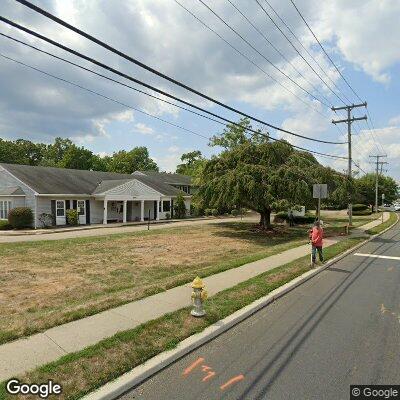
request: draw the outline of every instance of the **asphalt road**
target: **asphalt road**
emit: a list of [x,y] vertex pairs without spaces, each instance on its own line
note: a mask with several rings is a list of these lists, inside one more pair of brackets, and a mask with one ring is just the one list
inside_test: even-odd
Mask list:
[[[326,399],[349,399],[349,384],[400,384],[400,260],[363,257],[351,254],[306,283],[217,338],[191,353],[123,396],[122,399],[160,400],[245,399],[293,399],[297,400]],[[400,223],[392,229],[355,252],[400,257]]]

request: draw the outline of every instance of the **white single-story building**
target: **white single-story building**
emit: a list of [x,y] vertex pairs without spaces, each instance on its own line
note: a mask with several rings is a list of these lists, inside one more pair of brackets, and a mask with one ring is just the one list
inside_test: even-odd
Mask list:
[[151,171],[136,171],[132,175],[106,172],[79,170],[0,163],[0,219],[7,219],[9,210],[16,207],[28,207],[32,209],[34,216],[34,228],[42,227],[42,214],[52,215],[54,223],[61,226],[66,224],[66,209],[77,209],[79,216],[79,224],[106,224],[112,222],[123,222],[167,219],[174,216],[174,201],[178,194],[182,193],[184,197],[187,215],[190,211],[191,196],[193,189],[190,177],[178,174],[162,173]]

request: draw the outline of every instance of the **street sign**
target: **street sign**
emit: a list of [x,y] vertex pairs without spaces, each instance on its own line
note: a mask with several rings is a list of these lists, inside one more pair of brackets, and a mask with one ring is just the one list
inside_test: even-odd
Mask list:
[[313,187],[313,198],[319,199],[326,198],[328,197],[328,193],[327,184],[314,184]]

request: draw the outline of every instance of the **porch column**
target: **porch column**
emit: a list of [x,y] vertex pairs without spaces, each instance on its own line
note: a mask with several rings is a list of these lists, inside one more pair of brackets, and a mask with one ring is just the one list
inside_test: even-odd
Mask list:
[[123,203],[123,223],[126,223],[127,221],[127,200],[124,200]]
[[104,203],[103,216],[103,224],[107,225],[108,213],[108,200],[104,199]]
[[157,214],[156,220],[159,220],[160,218],[160,214],[159,210],[160,204],[160,200],[155,201],[157,202],[156,208]]
[[144,219],[144,200],[141,200],[141,206],[140,221],[142,221],[143,223]]

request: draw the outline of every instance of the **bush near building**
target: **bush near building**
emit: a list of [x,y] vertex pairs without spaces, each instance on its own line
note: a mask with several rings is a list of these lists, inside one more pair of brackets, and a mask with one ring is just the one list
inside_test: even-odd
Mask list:
[[33,213],[31,209],[27,207],[17,207],[12,209],[11,209],[8,215],[8,221],[9,223],[12,227],[17,229],[33,227],[32,226],[34,218]]
[[66,211],[67,223],[69,225],[74,226],[78,225],[78,211],[74,209],[69,209]]

